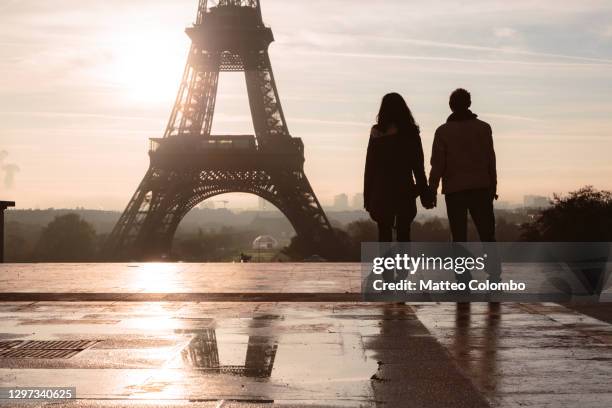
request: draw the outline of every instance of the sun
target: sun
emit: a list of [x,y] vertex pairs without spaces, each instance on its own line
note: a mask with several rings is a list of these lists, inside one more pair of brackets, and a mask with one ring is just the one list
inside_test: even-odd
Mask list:
[[179,31],[182,36],[177,36],[175,30],[166,30],[156,26],[140,26],[129,31],[113,33],[110,41],[111,47],[111,61],[107,71],[108,80],[123,91],[124,96],[129,100],[137,102],[170,102],[174,100],[181,78],[189,48],[188,37]]

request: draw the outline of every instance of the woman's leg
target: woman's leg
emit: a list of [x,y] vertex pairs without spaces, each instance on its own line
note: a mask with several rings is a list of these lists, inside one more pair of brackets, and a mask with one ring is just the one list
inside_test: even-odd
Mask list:
[[377,222],[378,228],[378,241],[381,242],[391,242],[393,238],[392,233],[393,226],[392,223],[386,220],[382,222]]
[[397,240],[399,242],[411,242],[411,225],[417,213],[416,200],[412,200],[400,211],[396,218]]

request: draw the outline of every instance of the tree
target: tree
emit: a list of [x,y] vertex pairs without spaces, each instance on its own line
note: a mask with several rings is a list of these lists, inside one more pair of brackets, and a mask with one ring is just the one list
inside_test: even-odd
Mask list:
[[376,242],[378,239],[378,231],[376,223],[368,219],[362,219],[350,223],[347,225],[346,230],[348,240],[347,244],[348,256],[347,260],[354,261],[359,261],[361,258],[361,244],[367,242]]
[[612,191],[599,191],[591,186],[587,186],[566,196],[555,195],[549,208],[540,211],[533,221],[521,225],[521,240],[526,241],[557,242],[608,242],[612,240]]
[[448,227],[447,222],[443,222],[440,218],[436,217],[422,222],[414,222],[412,226],[411,237],[413,241],[428,242],[444,242],[449,240],[450,234]]
[[31,262],[32,250],[37,239],[40,233],[40,229],[35,226],[22,224],[22,223],[11,221],[6,224],[5,235],[6,233],[5,248],[5,260],[8,262]]
[[35,249],[35,259],[39,261],[58,262],[80,262],[92,260],[96,251],[95,244],[96,234],[93,226],[84,220],[77,214],[71,213],[62,216],[58,216],[44,228]]
[[325,238],[329,241],[322,243],[315,243],[305,237],[297,235],[292,238],[290,244],[281,251],[283,255],[294,261],[301,261],[315,256],[320,257],[328,261],[339,262],[350,260],[350,249],[352,241],[345,231],[338,229],[334,229],[332,236]]
[[515,242],[520,240],[521,234],[521,225],[517,223],[512,223],[505,218],[499,217],[497,218],[496,233],[496,237],[497,241],[502,242]]
[[196,234],[192,234],[177,236],[173,245],[172,252],[172,259],[197,262],[195,261],[226,261],[236,258],[236,253],[251,247],[252,242],[256,233],[249,230],[238,230],[234,228],[225,226],[215,231],[211,230],[206,232],[199,228]]
[[10,233],[12,234],[7,234],[7,238],[5,250],[7,262],[22,262],[27,260],[29,254],[26,240],[21,234],[15,233]]
[[356,241],[359,244],[363,242],[376,242],[378,238],[377,227],[373,221],[365,219],[361,219],[350,223],[347,225],[346,230],[352,240]]

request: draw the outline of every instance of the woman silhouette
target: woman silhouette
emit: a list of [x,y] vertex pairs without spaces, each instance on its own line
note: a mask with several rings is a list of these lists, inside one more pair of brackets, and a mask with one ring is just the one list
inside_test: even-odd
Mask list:
[[430,209],[433,205],[432,200],[425,196],[427,192],[427,185],[424,167],[424,158],[419,128],[402,96],[396,93],[390,93],[383,97],[377,119],[377,124],[372,127],[367,152],[364,181],[364,206],[378,226],[379,242],[389,242],[393,240],[392,231],[395,226],[398,242],[410,242],[410,225],[417,214],[416,199],[420,194],[424,206]]

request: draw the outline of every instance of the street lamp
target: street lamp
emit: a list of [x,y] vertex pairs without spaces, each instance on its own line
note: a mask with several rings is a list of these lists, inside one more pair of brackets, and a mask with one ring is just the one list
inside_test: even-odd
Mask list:
[[15,206],[15,202],[9,201],[0,201],[0,263],[4,263],[4,209]]

